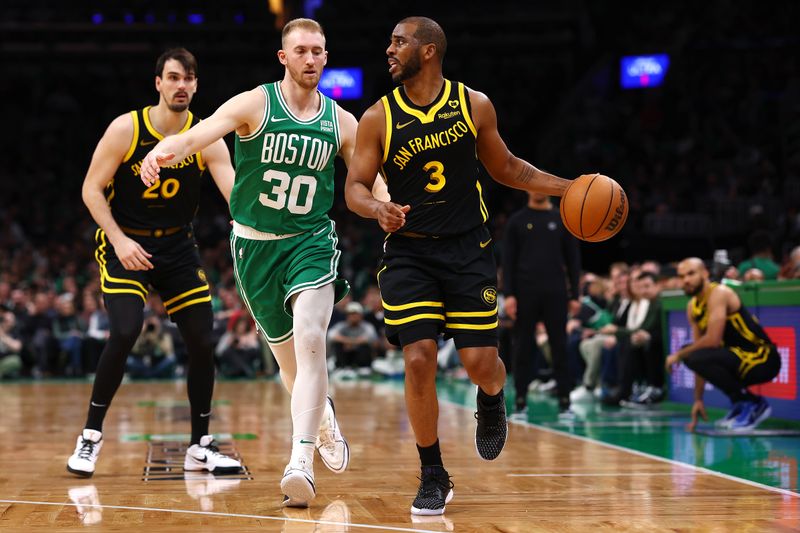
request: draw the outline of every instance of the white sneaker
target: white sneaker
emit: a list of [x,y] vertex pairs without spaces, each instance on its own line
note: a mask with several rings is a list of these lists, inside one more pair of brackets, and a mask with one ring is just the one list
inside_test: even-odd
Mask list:
[[316,443],[316,447],[322,461],[328,469],[337,474],[345,471],[349,464],[350,453],[348,443],[342,435],[337,421],[335,415],[335,409],[332,398],[328,395],[324,415],[319,429],[319,433]]
[[570,393],[570,401],[575,403],[582,402],[587,402],[594,401],[595,397],[592,391],[585,386],[581,385],[575,389]]
[[187,449],[184,464],[184,470],[189,471],[197,471],[204,470],[217,473],[233,473],[241,470],[241,463],[237,460],[229,457],[220,453],[212,435],[206,435],[200,438],[200,443],[192,445]]
[[300,457],[295,464],[290,463],[286,466],[283,477],[280,484],[284,497],[282,504],[285,507],[308,507],[309,503],[315,496],[315,490],[313,468],[311,460],[305,457]]
[[528,391],[529,393],[534,392],[538,392],[539,388],[542,384],[542,381],[538,379],[534,379],[528,386]]
[[82,477],[91,477],[95,470],[95,464],[103,444],[102,439],[102,433],[96,430],[84,429],[81,435],[78,436],[75,450],[68,460],[67,470],[72,473]]
[[538,387],[537,392],[542,393],[547,393],[551,391],[556,389],[557,384],[555,379],[551,379],[543,383]]

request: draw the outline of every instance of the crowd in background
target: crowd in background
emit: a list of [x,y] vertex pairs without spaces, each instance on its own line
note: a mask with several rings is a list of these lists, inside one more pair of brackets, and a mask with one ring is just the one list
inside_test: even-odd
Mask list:
[[[677,288],[670,263],[691,253],[711,261],[715,250],[726,250],[714,265],[720,276],[747,281],[800,278],[800,205],[800,76],[797,33],[791,22],[798,7],[789,1],[772,10],[720,0],[697,6],[680,2],[654,16],[646,7],[624,3],[607,10],[577,0],[570,2],[512,3],[495,6],[491,13],[459,3],[407,4],[439,19],[450,39],[446,74],[490,95],[497,109],[500,129],[515,153],[566,178],[598,170],[619,180],[630,197],[630,218],[620,235],[606,244],[583,245],[583,292],[587,309],[605,309],[623,290],[608,259],[635,264],[633,284],[653,258],[663,264],[655,275],[659,288]],[[0,375],[81,377],[92,372],[108,332],[93,247],[94,224],[80,199],[80,187],[92,151],[110,118],[153,102],[152,62],[167,44],[184,44],[199,57],[201,86],[191,109],[205,117],[228,96],[281,75],[273,53],[280,45],[274,17],[243,3],[206,31],[228,32],[218,39],[197,39],[198,27],[184,28],[179,21],[159,26],[159,9],[131,13],[133,24],[116,26],[112,33],[89,21],[100,7],[87,0],[68,7],[73,26],[61,26],[58,8],[50,7],[38,22],[13,1],[2,10],[10,28],[7,39],[22,42],[0,54],[0,67],[17,81],[0,85],[8,125],[0,134],[6,155],[0,183]],[[391,376],[402,372],[402,361],[382,337],[380,299],[373,284],[383,237],[374,221],[359,220],[341,201],[344,172],[337,172],[337,199],[332,212],[343,249],[341,273],[353,286],[353,299],[338,305],[330,336],[331,374],[345,379],[375,371]],[[275,364],[236,295],[228,247],[229,218],[224,203],[209,179],[194,228],[213,293],[219,370],[223,375],[249,377],[275,373]],[[398,14],[374,2],[326,2],[315,14],[327,31],[331,66],[363,65],[366,91],[362,100],[340,103],[357,115],[391,87],[383,52]],[[605,383],[611,399],[633,394],[627,371],[613,370],[608,353],[636,341],[617,333],[629,324],[594,322],[595,312],[569,322],[575,383],[591,394]],[[185,349],[157,299],[149,302],[144,331],[129,360],[130,377],[169,377],[185,372]],[[672,60],[664,86],[655,89],[621,90],[618,82],[619,56],[654,51],[669,53]],[[507,216],[526,201],[523,194],[498,188],[482,173],[496,243],[501,242]],[[98,35],[92,49],[63,44],[88,32]],[[40,36],[45,48],[24,45],[26,30]],[[442,367],[459,369],[443,346]],[[385,21],[354,30],[351,20]],[[105,19],[128,16],[110,9]],[[176,3],[178,15],[191,2]],[[157,24],[143,24],[150,15]]]

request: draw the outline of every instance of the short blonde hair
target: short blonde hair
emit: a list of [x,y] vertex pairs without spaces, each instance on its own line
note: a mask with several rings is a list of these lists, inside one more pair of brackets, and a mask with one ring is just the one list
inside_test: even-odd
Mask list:
[[311,32],[316,32],[321,34],[325,39],[325,35],[322,26],[317,21],[306,18],[298,18],[292,20],[285,25],[282,31],[281,43],[282,47],[285,47],[285,42],[288,35],[295,30],[305,30]]

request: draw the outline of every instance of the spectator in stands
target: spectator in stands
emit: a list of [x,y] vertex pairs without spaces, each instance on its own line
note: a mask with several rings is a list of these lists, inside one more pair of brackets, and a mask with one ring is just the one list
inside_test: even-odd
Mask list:
[[[625,327],[615,329],[614,333],[618,350],[617,356],[619,372],[619,400],[627,399],[634,404],[648,405],[660,402],[663,398],[664,373],[662,333],[661,328],[661,305],[656,277],[652,272],[646,271],[638,274],[633,284],[635,288],[636,300],[631,303]],[[643,381],[643,386],[635,393],[634,383],[638,380]]]
[[740,275],[744,278],[747,271],[754,268],[759,270],[763,273],[764,279],[771,280],[775,280],[781,267],[773,260],[772,243],[772,238],[769,232],[762,230],[757,230],[751,234],[748,240],[748,247],[751,254],[750,258],[744,261],[737,266]]
[[35,378],[49,377],[53,375],[55,368],[55,363],[58,347],[53,335],[53,323],[55,319],[55,313],[51,305],[50,293],[44,291],[40,291],[34,294],[30,311],[20,323],[24,346],[29,349],[32,359],[32,373]]
[[800,246],[796,246],[790,253],[788,258],[782,266],[778,278],[782,280],[800,279]]
[[80,323],[78,315],[76,311],[73,293],[65,292],[56,299],[56,316],[53,322],[53,335],[58,344],[61,354],[66,355],[66,365],[63,370],[66,376],[74,377],[83,376],[82,345],[86,327]]
[[127,360],[127,370],[132,378],[150,379],[155,378],[173,378],[176,361],[172,336],[164,328],[161,319],[156,315],[151,315],[144,320],[142,332],[135,343]]
[[11,378],[15,378],[19,376],[22,368],[22,361],[20,356],[22,348],[22,342],[16,329],[16,317],[11,311],[3,311],[0,317],[0,379]]
[[262,367],[262,348],[254,322],[247,312],[241,312],[235,318],[230,329],[223,334],[216,348],[216,353],[221,373],[227,377],[255,377]]
[[360,303],[352,301],[345,306],[346,319],[332,326],[328,333],[328,339],[332,346],[336,357],[336,365],[337,369],[334,373],[334,377],[347,378],[355,377],[354,373],[361,375],[369,375],[374,354],[373,347],[378,335],[372,325],[364,320],[364,309]]

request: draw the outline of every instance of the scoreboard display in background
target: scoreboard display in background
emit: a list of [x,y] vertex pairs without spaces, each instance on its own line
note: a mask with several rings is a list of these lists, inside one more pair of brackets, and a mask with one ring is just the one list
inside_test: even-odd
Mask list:
[[360,99],[363,94],[363,73],[361,67],[351,67],[349,68],[326,68],[323,72],[319,84],[319,90],[325,95],[335,100]]
[[655,54],[657,55],[639,56],[622,56],[620,63],[620,85],[624,89],[646,88],[660,86],[663,82],[668,70],[670,60],[668,54]]
[[[800,326],[800,307],[792,306],[778,306],[774,307],[761,307],[757,311],[750,309],[777,347],[780,354],[782,363],[780,372],[772,382],[757,386],[751,387],[752,392],[770,398],[774,416],[800,420],[800,406],[798,400],[797,362],[799,330]],[[667,326],[669,334],[669,352],[673,353],[692,340],[692,332],[684,311],[668,311],[667,316]],[[670,377],[670,399],[687,402],[693,402],[694,374],[684,365],[678,365]],[[709,405],[728,408],[730,403],[726,397],[707,383],[706,388],[706,400]]]

